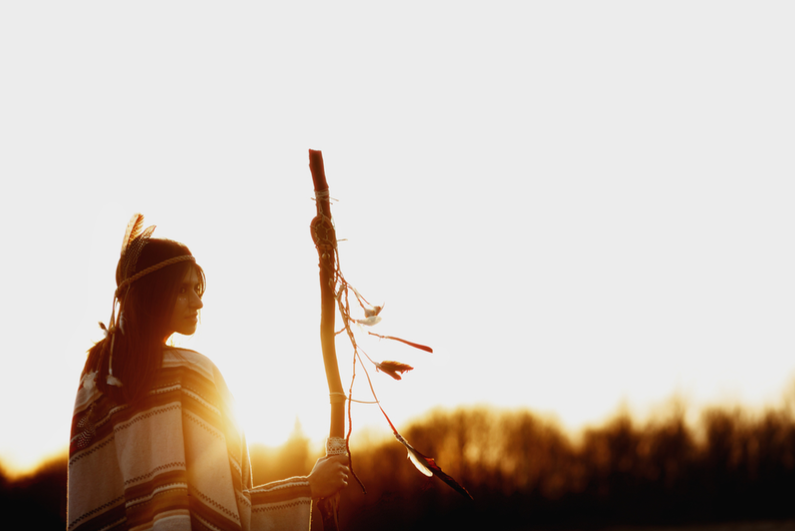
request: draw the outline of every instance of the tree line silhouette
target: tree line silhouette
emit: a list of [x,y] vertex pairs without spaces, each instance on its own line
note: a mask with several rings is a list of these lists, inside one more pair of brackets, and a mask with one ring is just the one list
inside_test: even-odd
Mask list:
[[417,474],[407,462],[399,444],[386,444],[356,453],[356,463],[369,493],[363,497],[354,487],[346,490],[343,516],[347,530],[368,529],[377,523],[379,529],[433,529],[442,525],[465,529],[596,528],[611,525],[670,525],[749,520],[781,520],[795,518],[795,417],[789,405],[754,414],[739,408],[711,408],[703,411],[697,424],[689,427],[684,406],[679,402],[663,417],[638,424],[628,413],[620,413],[601,427],[587,429],[572,438],[554,422],[525,411],[498,411],[488,408],[437,410],[405,430],[406,438],[425,453],[435,457],[438,464],[467,488],[476,501],[471,504],[437,481]]
[[[610,525],[640,526],[747,520],[781,520],[795,518],[795,415],[791,404],[754,413],[738,407],[704,409],[695,425],[687,424],[681,401],[665,415],[642,423],[621,412],[602,426],[589,428],[572,437],[550,420],[526,410],[509,411],[480,407],[433,411],[401,431],[408,440],[466,487],[475,499],[471,503],[438,480],[420,475],[406,459],[406,449],[394,439],[357,445],[356,431],[351,441],[354,469],[368,490],[366,495],[352,480],[342,495],[341,528],[348,530],[435,529],[442,526],[463,529],[536,529],[597,528]],[[66,500],[66,457],[44,463],[34,474],[13,480],[0,472],[0,508],[8,515],[24,515],[28,529],[64,529]],[[286,444],[276,449],[252,444],[251,455],[255,484],[306,473],[318,454],[310,450],[309,440],[297,429]]]

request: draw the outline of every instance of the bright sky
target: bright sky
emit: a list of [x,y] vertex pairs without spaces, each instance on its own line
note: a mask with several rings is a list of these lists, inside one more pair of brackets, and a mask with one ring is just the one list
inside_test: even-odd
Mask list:
[[[402,424],[432,407],[487,403],[553,414],[568,428],[599,422],[624,403],[641,411],[678,393],[694,404],[731,400],[750,405],[776,403],[795,378],[795,157],[794,6],[787,2],[521,2],[283,3],[281,8],[262,2],[7,2],[0,5],[0,222],[3,244],[0,272],[0,326],[5,378],[0,390],[0,462],[22,469],[67,444],[73,399],[86,351],[101,335],[96,321],[108,319],[121,240],[129,217],[140,210],[161,236],[186,242],[207,272],[208,286],[199,334],[180,343],[214,359],[237,397],[250,440],[274,444],[284,442],[298,417],[306,433],[319,441],[328,425],[327,391],[318,340],[319,302],[316,256],[307,227],[315,211],[306,149],[322,149],[331,189],[344,274],[370,301],[387,303],[376,331],[432,345],[433,355],[377,340],[364,345],[372,358],[401,360],[416,367],[399,383],[373,371],[380,399],[393,420]],[[354,428],[387,425],[372,406],[355,406]],[[350,378],[350,350],[338,343],[344,381]]]

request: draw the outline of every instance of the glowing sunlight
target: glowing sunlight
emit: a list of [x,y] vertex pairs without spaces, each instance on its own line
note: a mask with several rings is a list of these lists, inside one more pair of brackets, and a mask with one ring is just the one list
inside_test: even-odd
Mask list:
[[[185,242],[208,277],[197,334],[174,338],[175,345],[199,351],[217,364],[234,396],[249,442],[277,446],[288,440],[298,420],[314,452],[328,433],[329,397],[319,341],[320,297],[317,254],[308,227],[316,212],[306,150],[323,150],[344,276],[371,303],[385,306],[373,331],[431,345],[433,354],[357,331],[361,347],[374,361],[394,360],[414,367],[398,381],[368,365],[380,404],[401,429],[434,408],[490,407],[532,411],[572,432],[604,422],[623,406],[642,419],[673,396],[684,396],[694,408],[737,402],[752,409],[778,402],[795,377],[795,285],[793,132],[795,110],[791,18],[740,6],[698,2],[669,9],[644,3],[508,4],[409,4],[399,9],[319,6],[309,14],[300,6],[245,3],[237,7],[164,5],[156,16],[138,6],[56,4],[47,17],[25,4],[0,7],[0,41],[15,44],[2,58],[5,97],[0,102],[0,173],[5,179],[0,201],[5,250],[0,273],[4,375],[0,464],[11,472],[25,471],[68,445],[72,407],[87,349],[103,335],[96,322],[108,320],[123,231],[132,213],[141,211],[160,237]],[[353,403],[354,434],[387,435],[391,432],[377,405]],[[338,335],[336,351],[346,394],[352,376],[352,350],[344,334]],[[358,367],[353,398],[373,401],[366,378]]]

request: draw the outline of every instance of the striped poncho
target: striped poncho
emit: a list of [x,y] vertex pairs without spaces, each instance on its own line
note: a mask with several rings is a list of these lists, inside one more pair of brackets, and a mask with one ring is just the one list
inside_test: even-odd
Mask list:
[[117,405],[95,388],[94,374],[83,375],[75,404],[70,445],[67,531],[100,530],[188,530],[192,529],[233,530],[308,529],[311,506],[310,486],[306,477],[297,477],[253,488],[247,445],[232,412],[232,398],[219,371],[210,360],[197,352],[173,349],[165,351],[163,364],[148,395],[134,406]]

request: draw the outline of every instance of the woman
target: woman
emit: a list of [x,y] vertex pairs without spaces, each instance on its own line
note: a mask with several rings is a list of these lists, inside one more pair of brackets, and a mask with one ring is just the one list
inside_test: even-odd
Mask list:
[[166,340],[175,332],[187,335],[195,333],[205,287],[205,275],[186,246],[174,241],[150,238],[155,226],[143,230],[143,216],[135,215],[127,228],[117,269],[113,309],[104,339],[90,348],[75,403],[70,446],[67,530],[112,529],[149,529],[162,530],[220,529],[224,530],[308,529],[312,498],[328,497],[347,484],[346,459],[340,456],[319,459],[308,477],[296,477],[253,488],[247,445],[232,413],[232,397],[219,371],[209,359],[194,351],[166,347]]

